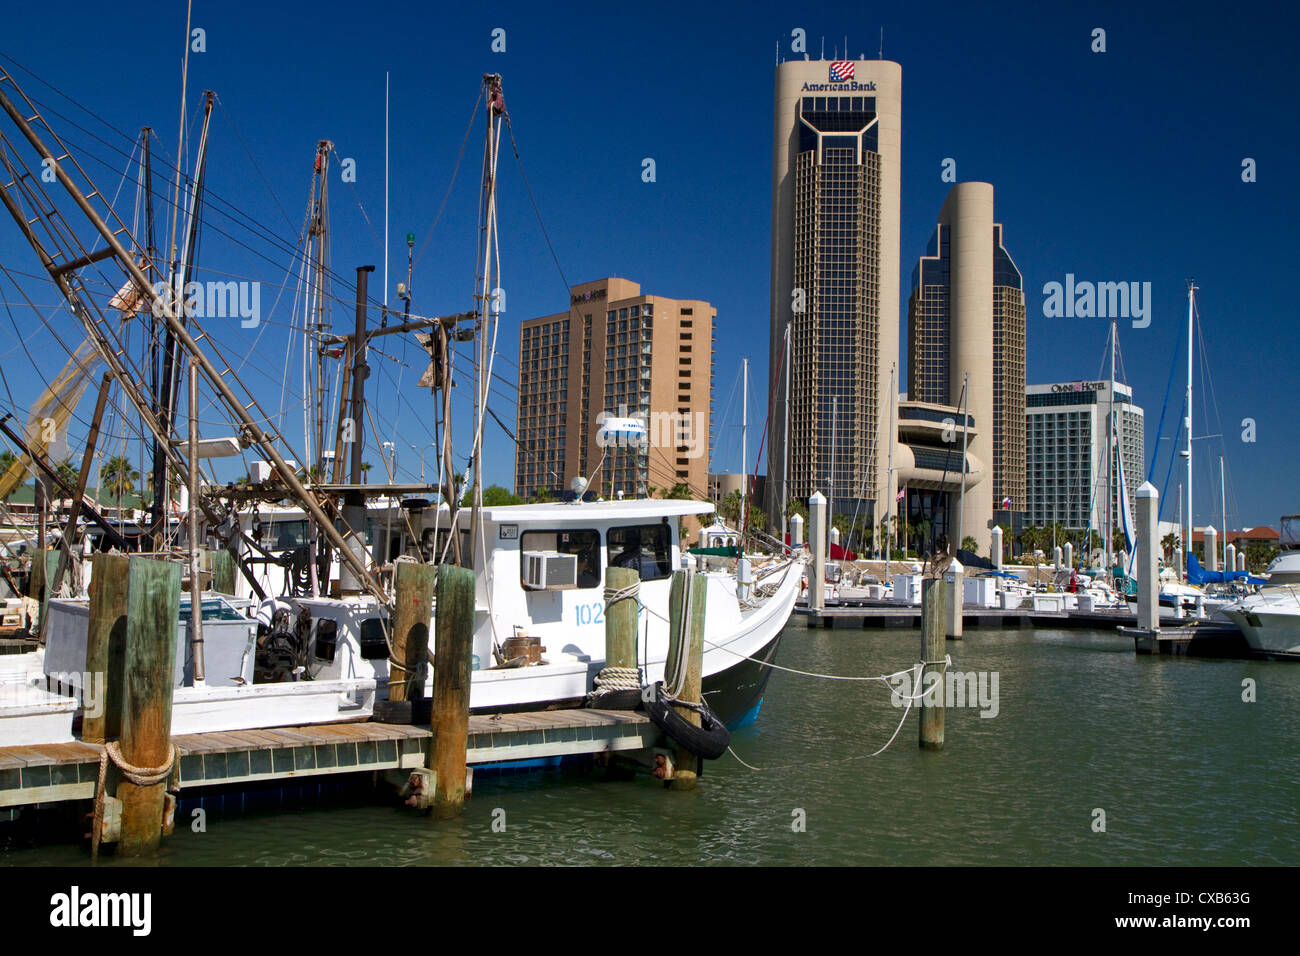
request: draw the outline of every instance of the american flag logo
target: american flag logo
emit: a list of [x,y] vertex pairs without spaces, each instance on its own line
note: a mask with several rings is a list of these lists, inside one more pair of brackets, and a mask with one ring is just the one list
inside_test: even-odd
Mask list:
[[829,78],[831,82],[847,82],[853,80],[854,76],[854,61],[835,61],[830,63],[829,68]]

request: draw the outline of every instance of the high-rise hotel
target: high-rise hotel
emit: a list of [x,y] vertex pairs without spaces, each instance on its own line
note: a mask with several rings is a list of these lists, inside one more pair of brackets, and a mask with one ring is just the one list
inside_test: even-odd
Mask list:
[[[891,370],[898,360],[900,206],[901,66],[893,61],[859,59],[846,61],[802,60],[777,65],[775,87],[770,359],[774,405],[768,466],[768,507],[777,520],[787,497],[807,498],[815,489],[827,494],[836,513],[856,512],[878,524],[895,496],[895,481],[888,468]],[[791,360],[785,359],[787,327],[791,334]],[[784,433],[788,380],[789,434]]]
[[[605,496],[646,496],[651,485],[667,490],[678,483],[689,485],[697,498],[707,498],[711,399],[713,323],[717,312],[707,301],[674,299],[642,293],[639,283],[619,278],[605,278],[571,287],[569,311],[525,321],[521,324],[515,484],[516,495],[530,496],[539,489],[562,493],[576,476],[592,478],[592,489]],[[648,432],[646,443],[622,443],[602,438],[602,422],[609,418],[640,418]]]
[[[960,537],[975,537],[980,553],[987,554],[995,521],[1019,532],[1027,506],[1025,429],[1026,319],[1022,276],[1002,242],[1002,226],[994,221],[992,184],[977,182],[955,184],[943,204],[926,253],[914,268],[909,306],[908,400],[966,409],[973,422],[967,449],[967,479]],[[958,537],[948,515],[956,510],[949,487],[908,486],[907,515],[938,520],[952,539]]]

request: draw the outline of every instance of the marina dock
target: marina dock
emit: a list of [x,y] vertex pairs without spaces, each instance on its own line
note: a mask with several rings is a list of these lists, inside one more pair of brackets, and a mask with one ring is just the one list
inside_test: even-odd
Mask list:
[[[1136,613],[1114,610],[1082,611],[1077,610],[1051,611],[1022,607],[1010,609],[967,606],[962,610],[963,626],[1000,628],[1009,627],[1086,628],[1107,629],[1136,625]],[[794,613],[805,620],[808,627],[921,627],[921,607],[917,606],[878,602],[858,605],[842,604],[813,609],[803,606],[796,607]]]
[[[180,735],[171,738],[179,753],[168,788],[180,792],[203,787],[258,784],[314,776],[374,771],[422,769],[427,763],[431,737],[429,727],[368,722]],[[471,767],[546,758],[648,750],[660,739],[660,730],[641,712],[585,709],[563,710],[470,717],[466,763]],[[79,742],[0,748],[0,819],[11,817],[16,809],[37,804],[94,799],[103,746]]]

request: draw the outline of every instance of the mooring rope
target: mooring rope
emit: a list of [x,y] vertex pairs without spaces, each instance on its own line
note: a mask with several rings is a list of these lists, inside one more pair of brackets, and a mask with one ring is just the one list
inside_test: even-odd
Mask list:
[[110,760],[128,782],[138,787],[148,787],[164,782],[172,773],[178,753],[176,746],[171,743],[167,761],[157,767],[141,767],[130,763],[122,756],[119,741],[108,741],[100,754],[97,786],[94,806],[92,840],[92,863],[97,860],[103,822],[107,767]]
[[[768,768],[760,768],[747,763],[728,745],[728,751],[736,760],[748,769],[761,772],[769,772],[790,769],[806,769],[812,767],[827,766],[877,757],[891,746],[905,723],[914,701],[923,697],[926,691],[919,695],[896,695],[907,702],[899,722],[890,738],[882,747],[870,754],[816,763],[800,763]],[[911,672],[918,681],[917,671],[932,662],[918,662],[914,667],[898,674]]]

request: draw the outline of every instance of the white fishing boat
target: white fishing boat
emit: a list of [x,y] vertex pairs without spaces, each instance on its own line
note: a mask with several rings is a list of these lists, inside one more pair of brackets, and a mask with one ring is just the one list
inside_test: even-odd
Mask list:
[[1280,546],[1284,549],[1268,566],[1266,582],[1255,592],[1224,607],[1221,613],[1240,628],[1249,646],[1258,653],[1275,658],[1300,658],[1300,514],[1281,518]]

